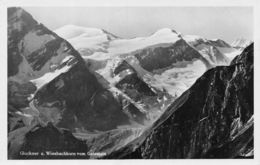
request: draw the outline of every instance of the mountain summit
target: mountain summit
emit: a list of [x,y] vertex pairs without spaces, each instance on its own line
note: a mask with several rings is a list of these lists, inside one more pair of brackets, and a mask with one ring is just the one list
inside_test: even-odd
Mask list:
[[239,38],[237,39],[234,41],[233,41],[231,45],[232,45],[232,47],[239,49],[244,49],[245,48],[253,42],[244,38]]

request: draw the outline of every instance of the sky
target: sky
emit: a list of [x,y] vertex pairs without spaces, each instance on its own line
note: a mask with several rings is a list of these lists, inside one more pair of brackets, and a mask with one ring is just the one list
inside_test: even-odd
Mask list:
[[54,30],[65,25],[72,24],[80,26],[99,28],[104,29],[122,38],[130,38],[147,36],[162,28],[171,28],[183,34],[189,34],[202,36],[209,39],[213,39],[217,38],[222,39],[230,43],[238,38],[245,38],[253,41],[253,8],[249,7],[24,7],[25,10],[32,14],[32,15],[37,21],[42,23],[50,29]]

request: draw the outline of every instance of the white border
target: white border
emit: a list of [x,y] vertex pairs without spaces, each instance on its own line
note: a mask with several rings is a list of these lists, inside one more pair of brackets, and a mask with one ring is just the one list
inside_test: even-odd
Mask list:
[[[33,164],[33,165],[41,163],[60,163],[67,165],[84,163],[91,164],[108,164],[106,165],[115,164],[125,164],[134,165],[147,163],[156,165],[161,164],[192,164],[196,165],[223,164],[250,165],[260,165],[259,152],[260,143],[259,140],[260,136],[259,121],[260,117],[259,114],[259,105],[260,91],[259,78],[260,68],[259,64],[260,60],[260,31],[259,33],[260,25],[259,20],[260,12],[260,0],[91,0],[31,0],[0,0],[0,53],[1,57],[0,64],[0,75],[1,79],[0,84],[1,93],[0,96],[1,106],[0,125],[1,123],[0,132],[0,164],[27,164],[25,165]],[[38,161],[34,160],[26,161],[7,160],[7,115],[6,111],[7,107],[7,44],[7,6],[72,6],[128,6],[186,6],[220,6],[250,6],[254,7],[254,31],[255,53],[254,59],[255,83],[254,89],[255,99],[255,105],[254,109],[255,113],[255,130],[255,150],[254,152],[255,156],[254,160],[221,160],[186,160],[188,159],[180,160],[175,159],[161,160],[61,160],[53,160],[55,161],[48,160]]]
[[248,1],[240,0],[192,0],[162,0],[158,1],[154,0],[43,0],[45,1],[37,0],[3,0],[3,4],[7,6],[61,6],[254,6],[257,2],[257,0],[246,0]]

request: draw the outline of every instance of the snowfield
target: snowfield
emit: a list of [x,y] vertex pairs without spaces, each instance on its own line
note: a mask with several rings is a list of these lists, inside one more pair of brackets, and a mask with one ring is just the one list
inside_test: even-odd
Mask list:
[[242,53],[242,50],[240,49],[230,48],[226,48],[218,47],[219,51],[225,55],[225,56],[229,58],[229,61],[231,61],[237,56]]
[[68,71],[71,67],[72,66],[67,66],[67,65],[63,67],[63,68],[55,70],[56,71],[45,73],[42,77],[35,79],[31,80],[32,83],[34,83],[38,90],[40,88],[51,81],[62,73],[64,73]]
[[[66,39],[79,51],[91,70],[96,72],[106,79],[112,87],[122,79],[120,75],[113,77],[113,71],[117,64],[122,60],[126,60],[138,73],[146,83],[162,91],[165,90],[172,96],[179,96],[195,82],[197,78],[201,76],[207,69],[207,68],[203,62],[199,60],[191,61],[184,61],[178,64],[172,65],[173,66],[162,71],[164,72],[154,74],[147,71],[141,67],[139,61],[132,55],[135,53],[145,48],[166,47],[173,44],[182,39],[184,39],[189,45],[200,53],[212,66],[223,65],[228,65],[233,58],[241,52],[240,50],[230,47],[215,47],[210,44],[210,40],[196,35],[183,35],[169,28],[164,28],[157,31],[151,35],[146,37],[140,37],[129,39],[124,39],[116,37],[112,37],[112,34],[100,29],[83,27],[72,25],[67,25],[56,30],[55,32],[62,37]],[[216,39],[211,41],[215,43],[220,42],[223,46],[223,41]],[[222,59],[220,61],[220,54]]]
[[88,28],[72,25],[67,25],[65,26],[60,28],[56,30],[55,29],[55,33],[65,39],[73,45],[73,47],[77,49],[83,56],[87,56],[92,54],[95,52],[106,52],[106,50],[108,46],[108,42],[117,38],[117,37],[101,29],[93,28]]
[[94,37],[99,36],[104,34],[104,33],[101,29],[95,28],[87,28],[74,25],[66,25],[54,31],[57,34],[65,39],[70,39],[81,36],[88,37]]
[[88,49],[93,50],[103,49],[103,51],[96,51],[97,53],[93,53],[94,56],[102,56],[103,53],[116,54],[121,54],[128,53],[150,46],[167,43],[174,43],[180,39],[180,35],[171,29],[165,28],[159,30],[150,36],[146,37],[141,37],[130,39],[123,39],[114,37],[110,37],[115,36],[105,31],[100,29],[90,28],[81,27],[73,25],[67,25],[54,31],[58,34],[58,35],[67,40],[78,50]]
[[237,48],[241,48],[239,49],[243,48],[242,49],[246,47],[252,43],[252,41],[247,40],[243,38],[239,38],[237,39],[234,41],[233,41],[231,45],[233,46],[231,47]]
[[173,43],[174,43],[180,39],[179,35],[175,32],[170,29],[166,28],[159,30],[150,36],[146,37],[142,37],[130,39],[125,39],[115,40],[110,43],[110,48],[109,46],[108,52],[115,54],[121,54],[128,53],[141,49],[152,46],[160,46],[158,45],[163,46],[160,44]]
[[198,60],[191,62],[184,62],[184,65],[186,65],[186,67],[175,67],[171,69],[167,70],[161,74],[155,74],[154,77],[157,80],[151,85],[161,89],[165,89],[173,96],[179,96],[186,90],[195,82],[197,78],[201,76],[207,69],[205,65],[202,61]]

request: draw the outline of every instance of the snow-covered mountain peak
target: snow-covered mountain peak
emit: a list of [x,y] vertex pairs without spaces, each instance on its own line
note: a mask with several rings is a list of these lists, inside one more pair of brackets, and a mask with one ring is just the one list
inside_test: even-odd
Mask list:
[[187,35],[183,36],[183,39],[187,41],[189,43],[193,45],[199,44],[202,43],[209,44],[216,47],[225,47],[229,48],[231,47],[228,43],[221,39],[216,38],[214,39],[207,39],[203,37],[196,35]]
[[194,35],[186,35],[182,38],[186,41],[203,55],[203,57],[210,61],[212,65],[225,65],[229,64],[230,60],[231,60],[237,55],[241,52],[240,51],[231,47],[228,43],[221,39],[207,39],[200,36]]
[[233,42],[232,42],[231,46],[235,48],[240,48],[238,49],[244,48],[251,44],[253,42],[244,38],[239,38],[237,39]]
[[105,30],[96,28],[90,28],[73,25],[67,25],[60,28],[55,31],[58,35],[68,40],[83,56],[87,56],[92,55],[96,53],[103,53],[122,54],[127,53],[141,49],[147,47],[158,45],[174,43],[181,39],[181,34],[169,28],[164,28],[160,29],[151,35],[146,37],[142,37],[127,39],[120,38],[110,33]]
[[162,28],[158,30],[152,35],[168,35],[173,33],[177,34],[177,32],[176,31],[169,28]]
[[221,39],[217,38],[212,38],[214,39],[209,39],[210,41],[217,42],[225,42]]
[[102,29],[97,28],[93,28],[83,27],[75,25],[66,25],[56,30],[55,33],[67,40],[83,55],[86,56],[93,54],[95,52],[106,52],[107,46],[108,48],[108,43],[113,40],[118,39],[118,37]]
[[75,25],[66,25],[60,28],[55,30],[55,34],[56,33],[66,39],[69,39],[77,37],[81,35],[84,35],[84,37],[92,37],[102,35],[104,34],[104,31],[102,29],[94,28],[88,28]]
[[176,42],[181,39],[180,35],[168,29],[163,29],[161,30],[160,30],[147,37],[141,37],[130,39],[121,39],[115,40],[111,42],[110,43],[108,51],[109,52],[113,54],[123,54],[132,52],[136,51],[149,47],[154,47],[154,48],[159,46],[162,47],[167,46]]

